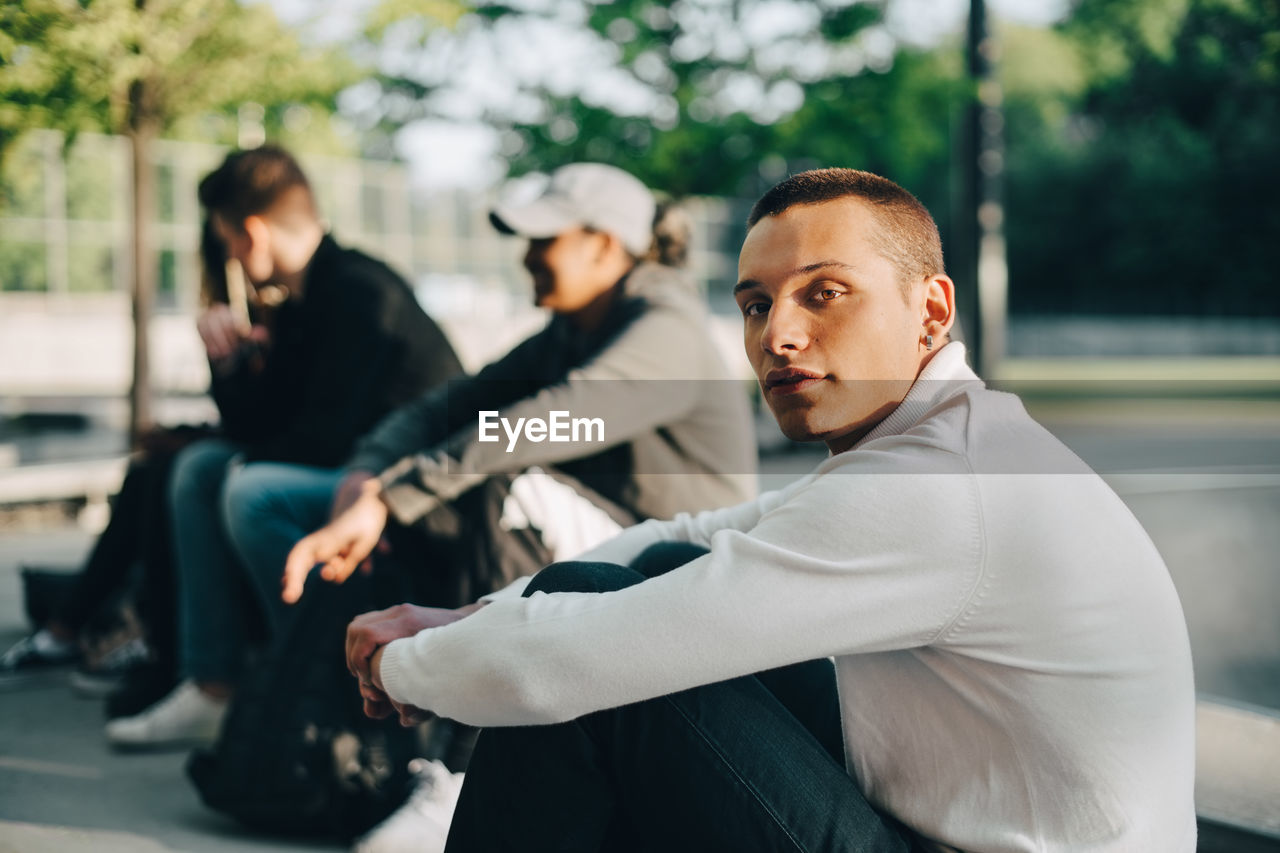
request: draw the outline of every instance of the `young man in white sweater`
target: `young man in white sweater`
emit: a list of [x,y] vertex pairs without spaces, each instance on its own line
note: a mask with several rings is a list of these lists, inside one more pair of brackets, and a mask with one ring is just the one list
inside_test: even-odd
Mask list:
[[527,585],[457,612],[403,607],[359,617],[348,631],[348,661],[372,714],[416,719],[422,709],[484,727],[454,818],[448,850],[650,850],[1081,851],[1192,853],[1197,842],[1193,801],[1194,699],[1188,642],[1180,605],[1160,556],[1133,516],[1097,475],[1026,415],[1017,398],[988,390],[966,365],[962,344],[947,342],[956,309],[934,222],[917,200],[891,182],[866,173],[834,168],[796,175],[766,193],[752,212],[735,289],[747,350],[767,401],[788,437],[826,442],[832,454],[811,476],[745,505],[636,526],[573,563],[553,565]]

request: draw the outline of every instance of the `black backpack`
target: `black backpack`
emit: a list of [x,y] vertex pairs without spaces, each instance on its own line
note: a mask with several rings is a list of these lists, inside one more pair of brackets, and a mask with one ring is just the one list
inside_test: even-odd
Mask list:
[[408,762],[421,752],[417,729],[401,727],[395,717],[377,722],[364,716],[356,683],[346,669],[344,655],[345,627],[356,614],[371,609],[365,579],[357,575],[340,587],[314,579],[310,584],[273,649],[249,671],[238,688],[215,746],[194,751],[185,768],[206,805],[257,830],[277,833],[336,836],[348,841],[377,824],[407,799],[411,782]]

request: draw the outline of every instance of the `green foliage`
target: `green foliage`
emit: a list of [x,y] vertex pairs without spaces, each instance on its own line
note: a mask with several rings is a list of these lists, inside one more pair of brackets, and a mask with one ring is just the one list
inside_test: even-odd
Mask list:
[[[1153,9],[1173,9],[1165,0],[1132,3],[1086,0],[1060,33],[1078,50],[1090,79],[1078,96],[1068,98],[1069,112],[1045,108],[1053,99],[1028,93],[1009,102],[1008,230],[1014,312],[1248,315],[1280,316],[1280,291],[1273,284],[1272,248],[1280,237],[1280,164],[1274,140],[1280,135],[1280,48],[1275,27],[1280,11],[1274,0],[1191,0],[1177,5],[1183,13],[1157,26],[1150,24]],[[1122,48],[1125,73],[1118,76],[1113,65],[1090,65],[1090,57]]]
[[9,157],[4,161],[0,161],[0,209],[11,216],[32,219],[41,219],[45,217],[45,195],[43,160],[43,149],[38,139],[28,138],[14,145]]
[[[81,136],[66,152],[66,182],[67,218],[74,220],[94,220],[108,223],[116,213],[113,206],[122,182],[110,167],[109,155],[104,146],[90,146],[83,144],[86,137]],[[6,170],[6,180],[12,175],[12,170]]]
[[457,0],[381,0],[373,8],[365,20],[364,37],[375,42],[385,37],[392,28],[403,26],[407,20],[423,26],[423,33],[438,27],[451,28],[456,26],[466,11],[466,7]]
[[0,280],[5,291],[29,291],[36,292],[45,290],[45,248],[41,243],[10,241],[0,241]]
[[[605,40],[620,41],[620,68],[652,92],[656,106],[640,116],[620,114],[609,104],[590,104],[582,95],[549,100],[544,120],[512,123],[519,143],[511,164],[516,173],[584,159],[611,161],[674,195],[699,194],[754,196],[786,173],[817,165],[845,165],[879,171],[917,188],[931,177],[934,189],[945,194],[950,104],[961,71],[951,52],[928,54],[885,51],[880,4],[811,3],[779,12],[779,5],[747,2],[731,4],[692,0],[670,4],[668,14],[646,0],[595,5],[588,21]],[[752,36],[761,26],[750,18],[763,12],[785,15],[781,35]]]
[[357,79],[357,69],[340,51],[304,50],[265,4],[243,5],[235,0],[23,0],[0,7],[0,155],[10,147],[18,135],[31,128],[128,133],[147,127],[164,134],[195,115],[232,108],[244,101],[275,105],[305,105],[328,111],[337,92]]
[[72,243],[68,246],[67,261],[69,269],[68,280],[70,290],[86,292],[107,292],[113,288],[113,260],[111,247],[102,245]]
[[[458,105],[445,96],[469,73],[469,65],[437,61],[442,54],[474,55],[486,42],[513,91],[506,104],[464,105],[470,116],[504,130],[503,153],[512,174],[549,170],[568,162],[591,160],[613,163],[672,195],[707,194],[752,196],[789,171],[819,163],[876,168],[913,186],[925,181],[945,209],[952,103],[962,71],[956,50],[898,54],[882,24],[883,2],[739,0],[680,0],[664,4],[649,0],[566,0],[554,3],[481,1],[450,30],[423,28],[421,62],[399,62],[400,72],[382,75],[382,119],[393,124],[422,116],[457,117]],[[533,75],[520,58],[502,54],[503,37],[513,32],[532,33],[541,25],[556,25],[586,38],[597,54],[611,57],[606,80],[594,79],[595,69],[581,71],[575,81]]]

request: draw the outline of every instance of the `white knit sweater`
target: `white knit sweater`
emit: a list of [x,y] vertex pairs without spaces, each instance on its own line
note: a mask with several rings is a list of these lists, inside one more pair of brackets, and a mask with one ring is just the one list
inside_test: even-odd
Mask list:
[[1151,541],[1118,497],[1074,455],[1027,416],[1016,397],[987,390],[965,364],[963,347],[953,342],[934,357],[901,405],[853,449],[825,460],[812,475],[748,504],[634,527],[584,557],[625,564],[654,541],[679,540],[707,545],[711,553],[657,579],[611,594],[505,595],[465,620],[387,645],[379,671],[390,696],[468,723],[489,726],[551,723],[707,683],[827,655],[836,660],[848,769],[870,801],[939,845],[966,851],[1088,851],[1193,853],[1194,698],[1186,627],[1170,577]]

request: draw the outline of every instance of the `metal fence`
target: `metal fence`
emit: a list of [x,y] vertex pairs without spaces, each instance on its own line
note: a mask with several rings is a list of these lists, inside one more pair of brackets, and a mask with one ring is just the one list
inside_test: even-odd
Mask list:
[[[0,178],[0,302],[17,294],[59,300],[91,294],[128,293],[132,277],[130,249],[131,181],[128,142],[121,137],[82,133],[69,146],[57,131],[28,133],[12,153]],[[505,315],[525,310],[529,301],[527,280],[519,266],[520,242],[498,236],[486,219],[491,193],[425,193],[414,190],[403,165],[346,158],[302,156],[322,210],[338,240],[386,260],[413,281],[429,310],[446,317],[483,310]],[[152,152],[157,191],[153,263],[158,273],[158,304],[161,311],[189,313],[196,307],[198,288],[197,252],[200,214],[195,191],[200,177],[216,166],[226,150],[212,145],[164,140],[156,143]],[[686,205],[694,221],[695,234],[692,264],[695,273],[717,294],[726,293],[734,278],[734,258],[743,233],[745,203],[733,200],[691,199]]]

